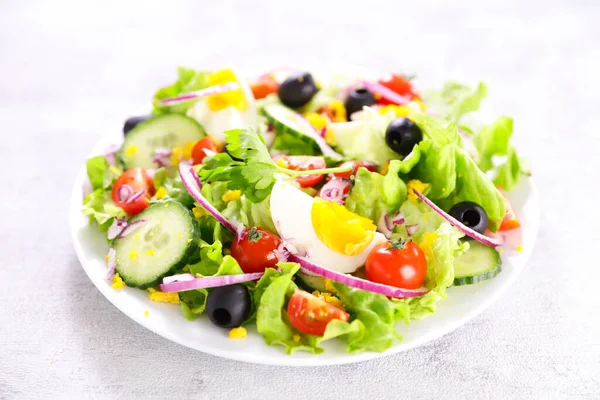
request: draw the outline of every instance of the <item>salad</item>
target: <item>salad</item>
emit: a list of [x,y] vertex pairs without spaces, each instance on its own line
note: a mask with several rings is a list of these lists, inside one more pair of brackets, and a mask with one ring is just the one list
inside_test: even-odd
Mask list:
[[522,176],[529,173],[510,141],[513,129],[512,119],[503,116],[485,127],[469,122],[467,114],[477,111],[488,89],[481,83],[475,88],[449,81],[441,90],[418,91],[411,77],[394,73],[378,78],[339,75],[325,76],[285,69],[270,72],[249,83],[232,69],[206,71],[178,68],[178,81],[155,92],[151,114],[127,119],[121,146],[89,159],[82,211],[109,241],[107,280],[116,291],[125,286],[147,291],[151,300],[176,304],[189,321],[205,317],[235,340],[247,336],[246,326],[253,324],[268,345],[283,346],[288,354],[298,350],[320,353],[323,340],[343,340],[349,352],[384,351],[395,343],[412,320],[425,318],[434,312],[450,286],[470,285],[496,277],[501,271],[503,235],[519,230],[520,224],[505,193],[514,189]]

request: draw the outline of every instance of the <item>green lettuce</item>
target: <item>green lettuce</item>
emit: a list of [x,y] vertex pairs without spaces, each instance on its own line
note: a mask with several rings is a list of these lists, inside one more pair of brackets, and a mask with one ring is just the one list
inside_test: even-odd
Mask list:
[[192,207],[194,203],[194,200],[185,187],[178,173],[173,170],[168,170],[163,167],[157,170],[154,176],[153,181],[154,186],[157,190],[161,187],[165,188],[167,194],[160,200],[171,199],[179,202],[188,208]]
[[487,95],[487,86],[480,81],[475,89],[459,83],[451,81],[446,83],[441,91],[426,91],[423,95],[424,102],[442,118],[451,123],[458,124],[464,115],[479,110],[482,101]]
[[493,180],[494,184],[508,191],[514,190],[521,176],[528,173],[525,169],[522,162],[519,158],[514,147],[510,142],[513,132],[513,120],[507,116],[502,116],[493,123],[485,128],[478,134],[474,136],[474,142],[479,155],[479,167]]
[[353,288],[337,283],[333,283],[337,295],[344,305],[347,311],[351,313],[353,322],[358,327],[342,337],[347,344],[349,353],[364,351],[374,351],[381,352],[391,347],[395,340],[402,340],[401,336],[395,329],[396,322],[401,321],[409,322],[410,307],[405,303],[389,300],[386,296]]
[[[200,251],[201,259],[198,263],[189,265],[190,272],[197,276],[218,276],[242,274],[243,272],[237,261],[232,257],[228,255],[223,255],[221,242],[216,241],[212,245],[205,242],[201,242]],[[181,308],[184,315],[188,320],[192,320],[205,311],[207,298],[209,291],[208,289],[196,289],[179,293],[180,303]]]
[[96,156],[86,160],[86,169],[89,180],[94,190],[99,189],[107,190],[111,188],[114,182],[118,176],[120,171],[117,170],[111,166],[104,156]]
[[346,208],[377,223],[382,214],[396,212],[401,206],[407,196],[407,189],[405,183],[399,176],[400,169],[403,163],[397,160],[392,160],[389,166],[388,173],[384,175],[361,168],[357,172],[355,182],[345,203]]
[[390,149],[385,140],[385,133],[388,125],[395,117],[393,111],[383,115],[379,114],[377,110],[367,107],[365,110],[365,116],[363,120],[350,123],[340,124],[332,124],[331,128],[335,136],[337,142],[337,146],[342,152],[346,156],[353,159],[361,159],[368,160],[382,166],[387,161],[393,159],[400,159],[399,155]]
[[90,224],[97,223],[100,231],[104,232],[108,230],[115,217],[120,218],[125,217],[126,213],[119,207],[115,205],[112,199],[110,190],[105,190],[100,188],[95,190],[86,196],[83,203],[82,213],[90,217]]
[[162,106],[159,101],[166,98],[174,97],[184,93],[200,90],[209,86],[209,72],[195,70],[190,68],[178,67],[178,80],[174,83],[168,86],[161,88],[154,94],[153,99],[153,114],[172,113],[185,113],[190,106],[195,103],[192,101],[186,102],[171,106]]
[[455,125],[451,124],[447,125],[431,116],[420,115],[415,117],[415,121],[422,130],[424,139],[415,147],[410,155],[401,162],[400,170],[403,174],[404,180],[417,179],[430,185],[428,189],[428,197],[433,200],[447,211],[456,203],[464,201],[472,201],[481,205],[485,210],[489,219],[489,227],[493,232],[498,229],[505,213],[505,208],[503,196],[497,189],[492,181],[479,167],[463,147],[463,143]]

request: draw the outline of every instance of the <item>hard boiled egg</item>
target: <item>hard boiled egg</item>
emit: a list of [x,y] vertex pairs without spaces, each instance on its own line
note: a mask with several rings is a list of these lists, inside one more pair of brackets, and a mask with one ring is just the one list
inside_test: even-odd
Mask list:
[[313,198],[289,183],[278,179],[273,188],[270,199],[270,205],[272,218],[280,236],[301,254],[306,253],[312,262],[327,268],[343,273],[350,273],[355,271],[364,264],[368,255],[374,247],[387,241],[381,233],[376,232],[376,228],[372,221],[349,211],[344,206],[318,198]]
[[240,78],[230,69],[223,69],[212,73],[209,77],[210,86],[221,85],[230,82],[236,82],[240,85],[240,89],[219,94],[215,94],[202,99],[198,101],[188,109],[187,115],[196,120],[204,127],[208,134],[223,142],[225,141],[225,137],[224,132],[231,129],[242,128],[256,128],[258,124],[258,117],[254,98],[251,90],[246,81]]

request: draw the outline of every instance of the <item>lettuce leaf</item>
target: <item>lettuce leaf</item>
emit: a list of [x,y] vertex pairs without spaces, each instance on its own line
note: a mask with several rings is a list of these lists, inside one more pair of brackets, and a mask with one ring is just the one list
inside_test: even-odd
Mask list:
[[487,86],[480,81],[475,89],[457,82],[450,81],[446,83],[440,91],[427,91],[423,94],[423,98],[426,104],[445,120],[451,123],[458,124],[464,115],[479,110],[482,101],[487,95]]
[[169,171],[163,167],[157,170],[154,176],[153,181],[154,185],[157,190],[161,187],[164,187],[166,191],[166,195],[160,200],[171,199],[179,202],[188,208],[193,207],[194,202],[193,198],[186,189],[178,173],[173,171]]
[[401,320],[409,322],[410,309],[407,304],[390,300],[385,296],[353,288],[334,282],[336,293],[344,305],[347,311],[351,313],[356,328],[342,337],[347,344],[349,353],[364,351],[374,351],[381,352],[391,347],[395,340],[402,340],[401,336],[395,329],[395,323]]
[[116,206],[112,200],[111,191],[98,188],[86,196],[83,202],[82,214],[90,216],[90,224],[97,223],[101,232],[106,232],[112,223],[115,217],[121,218],[126,216],[126,214],[120,207]]
[[518,183],[521,176],[528,173],[522,165],[522,161],[519,158],[514,147],[510,142],[513,132],[513,120],[507,116],[502,116],[493,123],[485,128],[478,134],[474,138],[475,145],[479,154],[479,167],[493,180],[494,184],[508,191],[512,191]]
[[385,138],[385,133],[388,125],[395,117],[393,111],[383,115],[379,114],[377,110],[367,107],[365,110],[365,116],[363,120],[355,123],[332,124],[331,127],[336,139],[337,145],[344,155],[350,158],[367,160],[377,164],[382,165],[389,160],[401,158],[400,156],[389,148],[386,143]]
[[492,181],[479,167],[464,149],[462,139],[458,133],[455,125],[446,125],[433,117],[420,115],[414,119],[423,132],[424,138],[414,149],[412,153],[402,162],[400,169],[405,180],[416,179],[429,184],[428,197],[433,200],[447,211],[456,203],[464,201],[472,201],[481,205],[485,210],[489,219],[489,228],[493,231],[497,231],[505,213],[505,207],[502,195],[497,189]]
[[100,189],[107,190],[111,188],[118,175],[119,171],[112,167],[104,156],[96,156],[86,160],[86,168],[87,174],[93,189]]
[[174,83],[168,86],[161,88],[154,94],[153,99],[153,114],[172,113],[185,113],[188,109],[195,102],[191,101],[182,103],[171,106],[164,106],[160,105],[160,100],[167,98],[174,97],[184,93],[200,90],[209,86],[209,72],[201,71],[197,71],[193,69],[182,67],[178,67],[178,80]]
[[[202,276],[220,276],[227,275],[242,274],[243,272],[238,263],[234,258],[228,255],[223,256],[221,242],[216,241],[211,245],[205,242],[201,244],[200,252],[201,256],[201,261],[195,264],[189,266],[191,273]],[[180,303],[181,308],[184,315],[188,320],[192,320],[205,311],[207,298],[209,291],[208,289],[196,289],[179,293]]]
[[398,160],[391,161],[386,175],[382,175],[378,173],[369,171],[364,168],[359,169],[356,176],[354,185],[351,190],[349,195],[346,200],[345,206],[350,210],[377,223],[382,214],[396,212],[401,206],[407,196],[407,189],[405,183],[398,175],[403,163]]

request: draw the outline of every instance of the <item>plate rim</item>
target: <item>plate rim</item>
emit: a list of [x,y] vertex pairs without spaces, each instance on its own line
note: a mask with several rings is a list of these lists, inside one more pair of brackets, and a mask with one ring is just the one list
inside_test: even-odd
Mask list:
[[[309,367],[350,364],[367,361],[407,351],[418,347],[449,334],[472,320],[496,302],[514,283],[527,267],[531,255],[536,242],[539,231],[541,208],[538,189],[532,177],[526,177],[530,186],[529,196],[535,201],[534,213],[530,218],[534,226],[530,227],[532,240],[520,254],[522,266],[518,271],[512,274],[506,283],[468,312],[453,320],[442,328],[433,330],[413,340],[408,345],[400,346],[398,341],[388,349],[380,353],[376,352],[346,353],[346,357],[332,358],[322,357],[318,354],[305,358],[297,358],[282,351],[283,357],[277,359],[220,349],[216,350],[208,344],[198,344],[192,345],[173,334],[167,329],[161,329],[149,324],[147,319],[143,315],[126,311],[124,306],[119,303],[117,294],[110,285],[99,285],[91,275],[86,266],[87,259],[84,255],[82,241],[77,237],[78,225],[77,218],[81,218],[82,184],[85,178],[86,168],[85,163],[79,168],[74,181],[69,204],[69,223],[74,250],[81,266],[92,283],[111,304],[128,317],[145,328],[166,339],[193,350],[219,357],[253,364],[298,367]],[[111,135],[106,135],[99,140],[88,157],[102,153],[103,143],[108,141]]]

